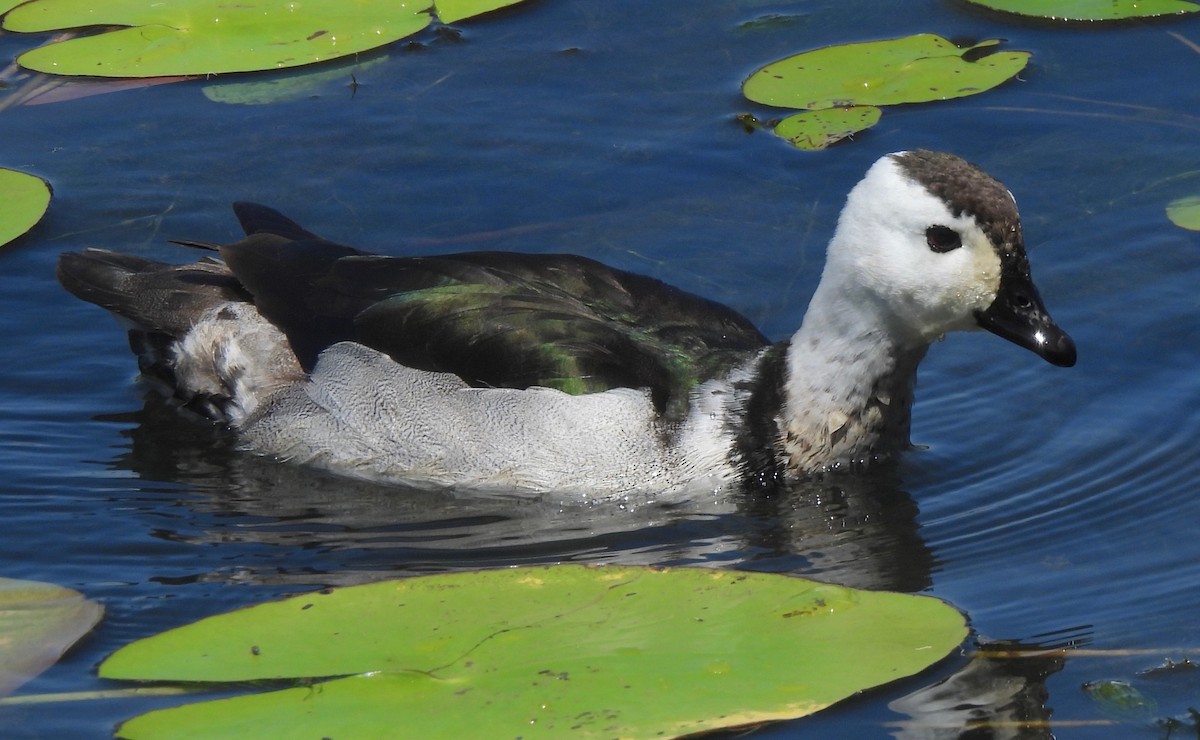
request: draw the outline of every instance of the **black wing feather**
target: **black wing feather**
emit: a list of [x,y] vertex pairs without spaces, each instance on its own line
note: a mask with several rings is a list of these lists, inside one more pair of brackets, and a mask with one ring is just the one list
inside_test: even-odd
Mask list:
[[244,203],[235,206],[248,238],[221,248],[221,256],[252,296],[261,313],[285,332],[303,366],[311,369],[319,352],[336,341],[351,339],[386,353],[399,362],[422,369],[455,373],[473,385],[521,388],[542,385],[578,394],[618,387],[648,387],[661,409],[678,413],[687,406],[687,393],[695,383],[719,373],[768,341],[749,320],[729,308],[645,276],[618,270],[581,256],[478,252],[429,257],[388,257],[371,255],[317,237],[267,207]]

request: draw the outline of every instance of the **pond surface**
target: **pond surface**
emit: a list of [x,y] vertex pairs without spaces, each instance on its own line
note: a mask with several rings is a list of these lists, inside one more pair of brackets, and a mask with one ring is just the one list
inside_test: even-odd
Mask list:
[[[234,86],[266,79],[276,95],[301,73],[191,81],[0,112],[0,165],[41,174],[56,188],[51,210],[35,231],[0,251],[0,558],[2,575],[69,585],[106,605],[106,619],[70,656],[22,689],[19,696],[109,688],[93,667],[127,641],[199,618],[300,590],[438,571],[552,562],[691,564],[771,571],[936,595],[968,613],[979,640],[1070,647],[1063,657],[971,668],[962,657],[808,719],[762,730],[766,737],[954,737],[968,709],[934,713],[916,692],[958,672],[981,695],[1020,683],[1025,692],[994,707],[1000,717],[1046,720],[1021,737],[1090,738],[1163,737],[1147,718],[1106,715],[1080,688],[1088,680],[1129,679],[1158,702],[1157,716],[1183,715],[1200,701],[1196,672],[1138,676],[1169,659],[1200,658],[1200,321],[1200,235],[1175,228],[1163,215],[1168,201],[1200,190],[1200,18],[1113,26],[1055,27],[979,12],[951,0],[908,2],[901,17],[873,2],[541,0],[371,55],[332,69],[288,100],[252,105],[216,101],[263,91]],[[921,371],[912,437],[923,447],[879,475],[817,481],[765,502],[729,494],[685,502],[634,501],[595,507],[437,495],[361,484],[242,455],[222,430],[177,412],[139,381],[122,332],[106,314],[65,294],[52,277],[57,253],[93,244],[174,262],[193,258],[169,238],[227,241],[239,236],[228,202],[239,199],[268,203],[325,236],[388,254],[487,248],[576,252],[661,278],[736,307],[776,339],[789,335],[804,314],[843,195],[881,153],[918,147],[950,150],[982,165],[1010,186],[1021,205],[1035,276],[1050,310],[1079,344],[1079,365],[1063,371],[989,334],[953,336],[933,348]],[[777,115],[743,101],[738,85],[757,66],[797,50],[920,32],[960,39],[1002,38],[1035,56],[1019,80],[971,99],[886,110],[882,122],[850,144],[817,154],[797,152],[767,132],[745,133],[735,114]],[[7,737],[105,737],[120,720],[171,700],[146,698],[0,707]],[[0,35],[4,59],[30,46],[30,39]]]

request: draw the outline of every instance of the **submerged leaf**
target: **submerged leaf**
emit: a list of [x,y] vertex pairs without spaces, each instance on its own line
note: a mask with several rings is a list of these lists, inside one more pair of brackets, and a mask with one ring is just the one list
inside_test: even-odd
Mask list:
[[1116,20],[1177,14],[1193,13],[1200,10],[1200,5],[1182,0],[967,0],[973,4],[1004,12],[1050,19],[1074,21],[1093,21]]
[[386,60],[386,56],[373,58],[363,63],[346,66],[342,64],[316,68],[305,72],[296,71],[284,74],[253,78],[246,80],[237,77],[237,81],[221,82],[205,86],[201,89],[206,98],[217,103],[244,105],[262,105],[279,103],[317,95],[340,82],[347,95],[353,95],[356,83],[354,74],[368,69]]
[[698,569],[557,566],[429,576],[305,595],[212,618],[128,645],[103,663],[101,676],[139,680],[213,681],[354,676],[303,687],[152,712],[125,723],[119,732],[125,737],[225,736],[229,733],[284,735],[301,727],[311,736],[386,736],[400,726],[413,737],[464,737],[485,726],[491,734],[555,737],[586,731],[630,738],[687,733],[809,714],[863,689],[916,673],[940,659],[967,635],[962,615],[944,603],[927,597],[861,591],[777,575]]
[[743,92],[748,99],[765,105],[809,109],[864,105],[874,106],[942,100],[970,95],[988,90],[1013,77],[1025,67],[1030,57],[1029,52],[996,52],[979,57],[980,52],[998,45],[998,40],[987,40],[968,48],[960,48],[944,38],[929,33],[901,38],[826,47],[785,58],[767,65],[751,75],[744,84]]
[[784,119],[775,127],[775,133],[784,138],[798,148],[806,150],[820,150],[875,125],[880,120],[881,110],[876,106],[855,106],[846,108],[831,108],[795,114]]
[[1175,200],[1168,205],[1166,211],[1169,221],[1182,228],[1196,231],[1200,231],[1200,196],[1192,196]]
[[370,50],[420,31],[430,23],[430,0],[356,0],[333,3],[297,3],[274,0],[247,0],[233,4],[219,0],[175,0],[167,4],[142,0],[107,0],[103,4],[85,0],[34,0],[11,11],[3,18],[6,31],[34,32],[99,25],[124,27],[50,44],[25,52],[17,59],[22,66],[46,73],[114,77],[149,77],[240,72],[301,66]]
[[103,608],[76,591],[52,584],[4,578],[0,578],[0,696],[6,695],[56,662],[66,650],[93,627],[102,616]]
[[1121,680],[1100,680],[1083,684],[1082,688],[1084,692],[1104,714],[1120,718],[1142,720],[1149,719],[1157,710],[1157,702],[1144,694],[1127,681]]
[[0,168],[0,245],[5,244],[30,230],[43,216],[49,204],[51,195],[49,185],[41,178],[21,172]]

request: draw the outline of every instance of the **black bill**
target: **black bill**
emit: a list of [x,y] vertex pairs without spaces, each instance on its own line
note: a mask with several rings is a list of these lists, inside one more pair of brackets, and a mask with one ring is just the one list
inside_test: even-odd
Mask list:
[[982,328],[1034,352],[1053,365],[1070,368],[1076,361],[1076,347],[1070,336],[1058,326],[1048,313],[1036,289],[1028,275],[1017,271],[1011,271],[1003,275],[997,297],[988,309],[976,312],[976,321]]

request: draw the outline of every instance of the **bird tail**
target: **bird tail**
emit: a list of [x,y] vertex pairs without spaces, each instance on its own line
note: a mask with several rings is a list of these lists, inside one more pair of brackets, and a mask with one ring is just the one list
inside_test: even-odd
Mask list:
[[102,307],[140,329],[162,333],[178,338],[190,329],[201,314],[215,306],[232,301],[248,301],[249,297],[222,262],[209,258],[187,265],[170,265],[141,257],[98,249],[88,249],[84,251],[60,254],[56,274],[63,287],[78,298]]

